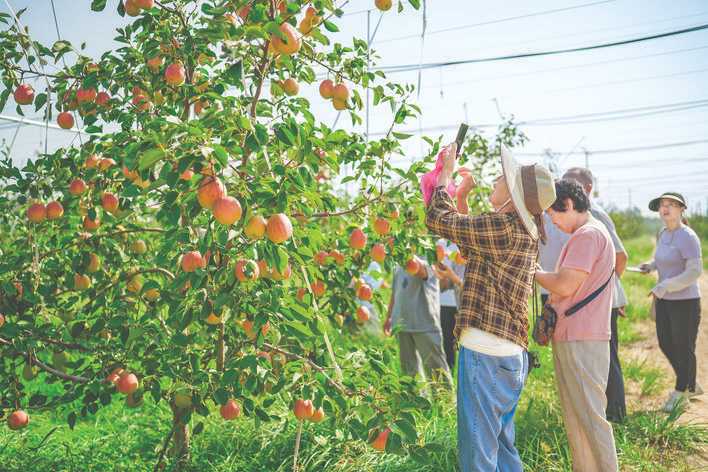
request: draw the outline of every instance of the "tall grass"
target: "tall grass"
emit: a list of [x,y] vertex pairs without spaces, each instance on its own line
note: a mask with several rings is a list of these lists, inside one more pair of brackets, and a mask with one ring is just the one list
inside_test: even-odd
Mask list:
[[[171,415],[166,407],[152,403],[147,397],[143,406],[127,410],[116,395],[115,402],[92,416],[79,420],[72,432],[65,422],[67,410],[32,412],[31,427],[19,434],[0,427],[0,471],[7,472],[55,471],[59,472],[151,471],[170,425]],[[362,442],[349,438],[333,419],[318,424],[308,424],[304,431],[300,460],[301,472],[407,472],[411,471],[436,472],[457,471],[456,453],[457,449],[455,401],[451,398],[434,403],[431,411],[417,414],[420,444],[435,445],[425,449],[426,461],[420,462],[407,455],[379,454]],[[206,421],[203,433],[192,436],[192,465],[194,471],[237,472],[284,472],[292,470],[292,454],[295,436],[295,423],[258,423],[246,417],[226,423],[213,413]],[[571,470],[571,460],[555,387],[550,348],[537,348],[542,366],[533,371],[524,389],[516,416],[517,444],[527,472],[563,472]],[[676,417],[653,411],[633,411],[623,423],[613,426],[622,471],[689,471],[690,455],[708,443],[708,429],[698,425],[683,425],[675,421]],[[648,301],[646,295],[652,284],[651,277],[628,273],[623,282],[631,302],[627,317],[620,321],[620,331],[632,330],[647,318]],[[642,382],[642,391],[648,395],[656,393],[660,372],[645,365],[625,361],[626,377]],[[653,238],[646,236],[627,242],[631,265],[651,258]],[[366,338],[368,342],[380,342],[394,354],[397,348],[393,339]],[[339,335],[335,343],[341,349],[361,340]],[[281,401],[278,408],[285,412],[287,406]],[[414,447],[410,452],[421,454],[425,452]],[[54,387],[39,384],[38,389]]]

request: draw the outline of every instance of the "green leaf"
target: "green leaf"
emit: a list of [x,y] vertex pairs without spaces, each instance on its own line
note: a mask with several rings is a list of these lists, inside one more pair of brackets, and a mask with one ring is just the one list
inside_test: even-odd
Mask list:
[[412,134],[396,132],[392,132],[393,136],[397,138],[398,139],[404,140],[409,138],[413,135]]
[[77,416],[75,412],[71,412],[68,416],[67,421],[70,428],[71,429],[73,430],[76,423],[77,417]]
[[219,162],[224,167],[226,167],[228,163],[228,154],[225,148],[224,149],[221,145],[215,144],[213,146],[214,154]]
[[420,0],[409,0],[409,2],[414,9],[418,10],[420,7]]
[[323,23],[326,29],[331,32],[339,32],[339,28],[333,23],[329,21],[325,20],[324,23]]
[[240,61],[230,66],[225,72],[224,75],[224,79],[228,84],[233,85],[239,85],[241,82],[243,74],[243,67]]
[[417,441],[417,432],[414,424],[411,424],[408,420],[404,419],[399,419],[395,424],[396,426],[403,434],[407,442],[414,443]]
[[35,110],[37,111],[42,108],[42,106],[46,103],[47,99],[47,94],[45,93],[41,93],[36,96],[35,101]]
[[160,148],[154,148],[144,152],[140,157],[139,164],[139,169],[143,170],[147,169],[151,167],[158,161],[163,158],[165,154]]
[[91,4],[91,10],[98,12],[103,11],[105,8],[107,1],[108,0],[93,0]]

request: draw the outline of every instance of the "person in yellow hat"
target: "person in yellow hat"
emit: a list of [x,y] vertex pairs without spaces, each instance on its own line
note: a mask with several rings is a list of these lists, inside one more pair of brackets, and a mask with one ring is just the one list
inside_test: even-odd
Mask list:
[[[467,262],[461,298],[455,321],[455,334],[461,345],[458,355],[458,385],[457,398],[459,463],[462,471],[522,471],[523,467],[515,444],[514,414],[528,371],[528,299],[532,291],[539,236],[543,237],[542,214],[555,200],[554,179],[547,169],[539,165],[520,166],[504,145],[500,150],[503,173],[496,179],[489,200],[495,211],[474,216],[460,213],[446,190],[455,170],[456,148],[454,142],[442,150],[443,166],[426,212],[426,225],[433,232],[457,245]],[[457,195],[464,200],[476,184],[471,174],[466,172]]]

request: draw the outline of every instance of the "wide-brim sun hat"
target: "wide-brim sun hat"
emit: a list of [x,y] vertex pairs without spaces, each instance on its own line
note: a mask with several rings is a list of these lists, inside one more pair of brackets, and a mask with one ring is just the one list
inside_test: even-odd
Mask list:
[[553,204],[556,198],[555,185],[555,180],[549,170],[540,164],[520,165],[509,149],[501,145],[501,160],[503,172],[512,202],[526,230],[534,240],[539,239],[539,227],[542,223],[541,218],[542,213]]
[[680,193],[674,192],[665,192],[660,196],[651,200],[649,204],[649,209],[652,211],[658,211],[662,199],[668,199],[676,201],[680,203],[684,207],[682,208],[687,208],[687,204],[685,198]]

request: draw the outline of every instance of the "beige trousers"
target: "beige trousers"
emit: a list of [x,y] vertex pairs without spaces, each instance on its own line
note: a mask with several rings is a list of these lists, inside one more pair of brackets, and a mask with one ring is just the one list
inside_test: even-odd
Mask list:
[[605,410],[607,401],[605,392],[608,380],[610,352],[609,341],[574,341],[552,343],[557,387],[572,457],[574,472],[618,472],[618,465],[612,427],[605,417]]

